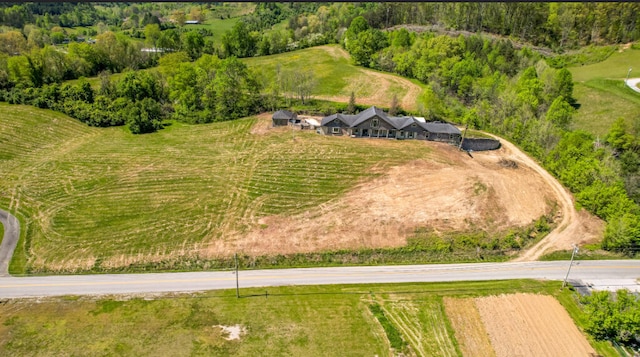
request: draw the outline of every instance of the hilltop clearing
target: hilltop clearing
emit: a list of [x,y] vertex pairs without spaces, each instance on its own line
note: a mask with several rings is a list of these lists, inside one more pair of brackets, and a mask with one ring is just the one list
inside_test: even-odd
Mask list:
[[277,66],[281,65],[283,69],[291,71],[309,71],[313,73],[316,79],[316,86],[312,93],[313,98],[348,103],[350,94],[354,92],[357,104],[366,105],[391,106],[393,95],[397,96],[400,107],[406,110],[413,111],[417,110],[416,100],[425,86],[397,75],[380,72],[356,66],[351,63],[349,54],[337,45],[325,45],[281,54],[243,59],[251,68],[258,69],[270,81],[275,80]]
[[87,127],[65,116],[29,107],[2,105],[0,153],[9,174],[2,177],[2,205],[29,218],[23,224],[29,237],[29,266],[34,270],[72,271],[95,268],[114,269],[136,264],[186,259],[224,257],[236,252],[258,255],[374,247],[401,247],[416,229],[426,227],[440,233],[474,228],[492,232],[523,226],[550,212],[557,198],[543,179],[528,167],[506,168],[498,164],[506,149],[474,155],[474,159],[446,144],[419,141],[365,140],[321,136],[314,132],[294,131],[288,128],[264,129],[261,135],[251,134],[261,130],[253,124],[268,126],[268,114],[259,118],[196,126],[176,124],[159,133],[143,137],[134,136],[119,128],[98,129]]

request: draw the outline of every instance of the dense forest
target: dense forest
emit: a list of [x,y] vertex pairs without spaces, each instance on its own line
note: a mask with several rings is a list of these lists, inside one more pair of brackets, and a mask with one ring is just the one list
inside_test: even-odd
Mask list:
[[[332,42],[345,47],[355,64],[419,80],[428,87],[418,99],[420,114],[430,119],[452,121],[505,136],[525,149],[574,192],[578,204],[608,222],[602,247],[632,255],[640,251],[640,117],[630,127],[622,120],[616,121],[601,144],[591,133],[571,129],[572,119],[579,104],[573,97],[573,78],[561,61],[532,48],[539,45],[557,54],[589,45],[626,43],[640,39],[639,3],[259,3],[249,12],[246,7],[216,4],[128,3],[31,3],[0,4],[0,100],[54,109],[94,126],[127,125],[133,134],[160,130],[164,118],[193,123],[202,123],[244,117],[284,103],[284,93],[296,86],[303,88],[310,79],[289,77],[287,87],[275,88],[237,58],[274,54]],[[226,19],[239,18],[220,38],[212,38],[209,29],[184,26],[186,20]],[[94,90],[84,78],[74,85],[62,84],[66,80],[100,75],[100,89]],[[125,71],[118,80],[112,80],[109,74]],[[162,49],[163,53],[141,50],[145,48]],[[454,37],[441,31],[458,31]]]

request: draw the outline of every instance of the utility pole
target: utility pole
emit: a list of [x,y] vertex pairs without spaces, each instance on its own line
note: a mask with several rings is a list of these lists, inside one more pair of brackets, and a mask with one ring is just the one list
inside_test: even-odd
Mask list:
[[632,67],[630,67],[628,71],[627,78],[626,76],[625,84],[627,84],[630,74],[630,73],[632,69]]
[[239,292],[239,285],[238,266],[238,259],[237,254],[236,252],[234,256],[235,262],[235,266],[236,284],[236,295],[238,299],[240,297]]
[[578,246],[574,244],[573,245],[573,250],[569,267],[563,283],[562,288],[563,288],[566,286],[568,277],[571,269],[572,263],[573,263],[575,254],[578,252]]

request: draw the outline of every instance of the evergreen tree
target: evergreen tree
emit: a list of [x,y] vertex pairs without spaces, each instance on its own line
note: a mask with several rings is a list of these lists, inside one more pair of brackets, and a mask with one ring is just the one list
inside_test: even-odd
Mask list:
[[354,91],[351,91],[349,102],[347,109],[347,113],[350,114],[354,114],[356,108],[355,95]]

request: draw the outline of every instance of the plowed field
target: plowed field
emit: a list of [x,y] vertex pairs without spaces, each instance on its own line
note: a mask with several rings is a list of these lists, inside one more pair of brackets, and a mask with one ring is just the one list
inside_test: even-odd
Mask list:
[[476,298],[475,302],[488,335],[497,356],[511,357],[516,356],[593,356],[595,352],[568,314],[555,298],[545,295],[523,294],[514,294]]

